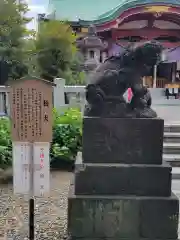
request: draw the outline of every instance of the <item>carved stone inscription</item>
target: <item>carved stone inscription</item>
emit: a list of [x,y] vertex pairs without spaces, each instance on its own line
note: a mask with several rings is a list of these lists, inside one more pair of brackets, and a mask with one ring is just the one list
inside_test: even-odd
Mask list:
[[52,135],[52,92],[51,86],[49,86],[45,83],[42,83],[36,80],[27,80],[12,86],[11,93],[10,98],[11,96],[11,107],[12,129],[12,141],[32,141],[47,142],[51,141]]
[[89,163],[95,162],[98,163],[118,163],[137,164],[141,163],[146,164],[162,164],[163,130],[163,120],[158,119],[153,121],[150,119],[143,120],[139,119],[109,118],[84,118],[83,127],[83,152],[82,150],[83,161]]
[[[116,158],[117,159],[121,162],[125,159],[128,161],[128,158],[141,158],[142,156],[142,132],[137,126],[131,131],[133,129],[123,128],[122,126],[118,126],[119,121],[113,121],[111,122],[108,118],[108,122],[104,119],[99,125],[98,121],[96,125],[95,121],[92,125],[91,123],[91,128],[89,127],[91,130],[88,131],[91,144],[88,148],[93,148],[93,152],[94,152],[99,156],[95,159],[99,161],[99,157],[104,159],[109,157],[109,161],[111,161]],[[85,145],[84,152],[85,153],[86,151],[86,147]],[[88,136],[87,134],[87,138],[88,140]]]
[[[73,231],[73,235],[80,237],[92,236],[98,238],[118,238],[116,239],[122,238],[124,239],[129,238],[129,239],[133,238],[138,237],[139,231],[139,207],[137,202],[129,200],[113,200],[112,202],[108,200],[97,200],[92,202],[84,201],[81,206],[81,212],[77,213],[76,220],[76,231]],[[86,216],[86,218],[82,218],[82,216]]]
[[[141,132],[138,128],[134,129],[134,131],[130,133],[128,133],[127,129],[124,129],[119,127],[115,128],[113,125],[108,122],[104,122],[103,125],[103,131],[101,132],[96,132],[94,136],[95,141],[94,144],[95,148],[96,148],[103,154],[104,149],[106,149],[106,151],[110,153],[117,152],[122,152],[128,156],[137,156],[141,157],[142,153],[141,136]],[[132,141],[133,138],[136,141]]]

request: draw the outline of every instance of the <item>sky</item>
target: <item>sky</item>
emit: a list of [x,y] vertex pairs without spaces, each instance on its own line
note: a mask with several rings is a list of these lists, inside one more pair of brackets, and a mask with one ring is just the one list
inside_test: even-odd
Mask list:
[[45,13],[46,11],[47,6],[48,4],[48,0],[27,0],[28,5],[30,10],[27,15],[27,17],[33,17],[34,19],[27,25],[28,29],[33,29],[35,30],[37,25],[36,18],[38,13]]

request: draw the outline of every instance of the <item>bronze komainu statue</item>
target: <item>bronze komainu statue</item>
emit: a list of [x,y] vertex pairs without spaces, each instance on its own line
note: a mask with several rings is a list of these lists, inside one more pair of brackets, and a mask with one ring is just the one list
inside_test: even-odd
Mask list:
[[[162,52],[163,48],[159,43],[153,42],[148,42],[136,47],[132,49],[126,49],[123,53],[118,56],[114,56],[109,58],[96,69],[89,79],[89,83],[86,88],[86,96],[87,104],[85,108],[85,116],[119,117],[144,118],[153,118],[158,116],[155,111],[151,109],[151,98],[149,90],[143,85],[142,78],[147,75],[147,71],[152,67],[160,62]],[[131,102],[129,103],[126,102],[123,96],[129,87],[132,89],[133,95]]]

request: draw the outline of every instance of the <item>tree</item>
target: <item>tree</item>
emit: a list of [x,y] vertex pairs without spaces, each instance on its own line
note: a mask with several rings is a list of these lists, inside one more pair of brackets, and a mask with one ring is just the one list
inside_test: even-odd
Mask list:
[[28,70],[26,65],[23,63],[24,53],[23,48],[23,44],[24,38],[30,36],[31,32],[26,29],[26,25],[31,19],[25,17],[26,12],[27,14],[28,9],[27,5],[21,1],[18,5],[16,0],[0,0],[0,60],[8,62],[9,78],[16,79],[21,77],[26,74]]
[[36,51],[35,38],[31,38],[27,39],[24,39],[24,47],[23,45],[24,51],[24,63],[28,68],[28,72],[30,75],[39,76],[40,76],[40,74],[37,62],[37,55]]
[[47,22],[43,22],[40,26],[36,41],[37,61],[39,68],[41,76],[42,77],[48,80],[53,81],[54,77],[63,77],[67,72],[71,71],[72,60],[76,54],[76,50],[75,43],[76,37],[73,33],[71,27],[66,23],[54,20],[52,20]]
[[81,53],[79,52],[77,52],[73,57],[71,60],[70,66],[69,67],[63,74],[63,78],[66,79],[66,84],[71,85],[77,84],[78,85],[83,85],[85,84],[85,80],[86,76],[84,72],[82,70],[84,59]]

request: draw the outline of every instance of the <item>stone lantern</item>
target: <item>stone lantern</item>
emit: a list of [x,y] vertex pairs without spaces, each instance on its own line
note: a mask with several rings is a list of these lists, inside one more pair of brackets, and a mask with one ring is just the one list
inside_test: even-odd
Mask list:
[[82,39],[77,42],[77,46],[80,50],[83,55],[84,59],[84,61],[83,68],[86,73],[90,73],[91,72],[99,65],[100,61],[100,59],[101,51],[105,49],[106,47],[106,46],[97,35],[96,28],[94,25],[90,25],[88,29],[88,32],[86,36]]

